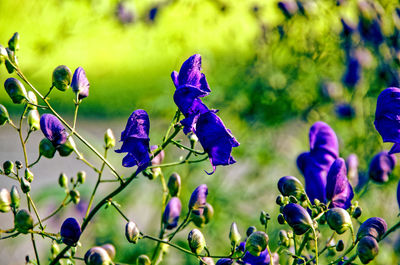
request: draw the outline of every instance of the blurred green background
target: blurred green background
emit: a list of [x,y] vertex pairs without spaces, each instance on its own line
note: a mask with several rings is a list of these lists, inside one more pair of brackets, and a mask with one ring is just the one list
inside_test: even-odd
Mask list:
[[[203,100],[211,108],[221,109],[218,113],[242,145],[233,152],[238,164],[228,167],[220,167],[214,175],[208,177],[203,170],[211,170],[208,162],[174,169],[181,174],[183,181],[182,201],[184,212],[191,193],[196,186],[206,182],[209,188],[209,201],[215,208],[215,218],[203,231],[213,254],[229,252],[228,232],[232,221],[236,221],[243,236],[248,226],[258,224],[260,209],[271,213],[270,238],[274,250],[277,246],[277,232],[282,228],[275,220],[279,209],[274,200],[278,194],[276,183],[281,176],[293,175],[303,179],[297,169],[295,161],[298,154],[308,149],[308,129],[316,121],[321,120],[329,123],[339,136],[341,157],[347,157],[351,152],[359,156],[361,174],[367,172],[369,160],[379,151],[389,148],[390,144],[384,145],[373,124],[376,99],[379,92],[389,85],[398,85],[399,18],[395,11],[399,1],[294,1],[296,8],[285,14],[276,1],[241,0],[237,1],[216,0],[126,1],[97,0],[89,1],[63,0],[36,1],[0,0],[0,43],[4,46],[15,31],[20,33],[19,66],[31,82],[44,94],[51,85],[52,70],[59,65],[67,65],[72,71],[80,66],[84,68],[90,82],[90,96],[84,100],[79,110],[78,129],[101,149],[103,132],[110,126],[118,137],[132,111],[139,108],[147,110],[151,120],[151,144],[158,144],[176,108],[172,98],[175,89],[170,78],[171,71],[179,69],[184,60],[196,52],[202,55],[204,71],[213,93]],[[123,237],[124,221],[111,210],[107,210],[99,215],[78,252],[81,257],[88,248],[97,244],[112,243],[117,247],[117,261],[133,263],[138,254],[151,254],[154,243],[145,241],[135,245],[129,245]],[[161,187],[158,180],[150,181],[142,177],[129,189],[116,199],[138,224],[154,235],[158,234]],[[367,193],[359,200],[364,212],[361,220],[374,216],[383,216],[391,226],[396,220],[398,211],[395,192],[398,175],[397,169],[388,183],[381,185],[371,184]],[[341,17],[351,24],[378,19],[384,40],[378,44],[359,33],[345,37]],[[40,207],[49,207],[49,201],[59,197],[60,202],[64,195],[57,186],[57,173],[49,180],[33,193]],[[51,104],[71,121],[74,108],[72,91],[62,92],[54,90],[51,95]],[[385,242],[381,243],[381,253],[373,264],[398,264],[400,260],[393,247],[398,236],[396,232]],[[195,264],[196,260],[171,249],[164,264]],[[6,106],[14,119],[20,115],[21,106],[13,105],[3,89],[0,93],[0,103]],[[94,174],[81,189],[82,201],[88,200],[95,179]],[[176,161],[182,153],[169,147],[166,162]],[[356,84],[349,85],[345,77],[349,72],[353,75],[359,74]],[[1,65],[0,84],[10,76]],[[178,239],[178,243],[185,247],[187,228]],[[115,165],[120,165],[121,155],[110,154]],[[358,69],[349,68],[351,58],[355,58],[359,65]],[[63,218],[75,213],[67,212],[53,225],[56,230]],[[42,255],[48,255],[48,243],[43,240]],[[35,157],[39,135],[36,143],[32,144],[32,161]],[[2,141],[8,141],[8,132],[1,129]],[[18,248],[17,244],[3,241],[0,245]],[[341,106],[350,106],[350,111],[342,111]],[[66,163],[64,158],[57,158],[56,163]],[[167,169],[164,173],[168,177],[173,169]],[[72,175],[79,169],[68,168]],[[282,255],[281,264],[285,264],[286,257]],[[131,172],[119,166],[127,175]],[[22,262],[9,259],[11,264]],[[104,186],[103,193],[112,188]],[[2,158],[9,159],[3,150]],[[66,162],[76,165],[73,159]],[[15,143],[15,151],[21,148]]]

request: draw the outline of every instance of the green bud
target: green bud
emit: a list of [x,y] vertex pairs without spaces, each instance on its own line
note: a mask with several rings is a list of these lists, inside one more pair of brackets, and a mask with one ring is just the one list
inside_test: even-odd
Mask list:
[[286,231],[284,230],[280,230],[279,233],[280,245],[284,246],[285,247],[289,247],[290,245],[290,240]]
[[74,141],[72,137],[68,137],[67,141],[63,144],[57,147],[57,149],[60,155],[61,156],[65,157],[70,155],[76,148],[75,142]]
[[111,128],[107,129],[105,134],[104,137],[105,145],[107,149],[115,147],[115,141],[116,143],[115,137],[111,129],[109,129]]
[[33,181],[34,177],[33,173],[28,169],[25,169],[24,176],[27,181],[31,183]]
[[203,251],[206,246],[206,242],[204,237],[202,233],[198,229],[194,229],[192,230],[191,230],[188,236],[188,240],[189,246],[192,252],[198,255]]
[[20,202],[20,196],[17,188],[14,184],[11,189],[10,195],[11,197],[11,207],[13,207],[15,209],[19,208]]
[[284,214],[279,214],[277,218],[278,222],[278,223],[282,225],[286,223],[285,219],[283,215]]
[[294,203],[298,203],[298,202],[297,198],[291,195],[289,197],[289,202]]
[[8,46],[10,49],[11,50],[15,52],[15,51],[19,50],[19,36],[18,32],[15,32],[11,38],[8,42]]
[[3,169],[5,174],[7,175],[11,174],[11,173],[13,170],[14,164],[10,161],[5,161],[3,164]]
[[169,178],[167,185],[169,192],[169,193],[171,196],[172,197],[179,196],[180,191],[181,187],[181,179],[179,175],[180,174],[174,173],[173,172]]
[[15,104],[20,104],[24,102],[27,98],[27,94],[24,85],[17,79],[13,78],[9,78],[5,81],[4,86],[6,91],[9,96]]
[[11,197],[9,191],[6,189],[4,188],[0,190],[0,212],[9,212],[11,208]]
[[136,265],[151,265],[151,261],[150,261],[149,257],[143,254],[139,256],[138,257],[136,261]]
[[268,244],[269,240],[268,235],[265,233],[261,231],[257,231],[253,233],[252,233],[246,241],[245,249],[252,255],[255,256],[259,256],[261,252],[265,250]]
[[326,213],[327,217],[327,221],[330,228],[339,234],[342,234],[349,229],[352,225],[351,218],[348,212],[345,210],[341,208],[337,207],[333,208],[332,208]]
[[40,155],[44,156],[45,157],[50,159],[53,158],[56,151],[56,149],[51,142],[51,141],[46,138],[43,138],[40,143],[39,146],[39,151]]
[[15,65],[19,64],[17,63],[17,59],[14,52],[12,51],[7,47],[6,49],[5,47],[7,54],[8,60],[5,61],[5,65],[8,72],[10,74],[14,72],[14,68],[11,63],[15,64]]
[[276,204],[280,205],[281,206],[285,205],[284,204],[284,196],[280,195],[278,195],[276,199]]
[[88,265],[109,265],[113,264],[106,250],[101,247],[93,247],[87,251],[84,257],[85,264]]
[[8,57],[8,55],[6,49],[5,50],[4,46],[0,45],[0,65],[5,62],[5,61]]
[[57,88],[58,90],[62,91],[66,91],[69,87],[70,84],[72,80],[72,73],[70,69],[66,66],[65,65],[61,65],[57,67],[56,67],[54,71],[53,72],[53,86]]
[[362,213],[362,208],[359,206],[357,206],[354,210],[352,215],[354,219],[355,218],[356,219],[360,217]]
[[29,230],[33,228],[33,219],[31,215],[27,210],[24,209],[20,209],[16,214],[14,220],[14,225],[17,231],[18,231],[24,234],[28,233],[28,229]]
[[191,146],[193,146],[198,142],[198,138],[194,133],[190,133],[189,135],[188,133],[188,137],[191,144]]
[[59,246],[54,240],[51,246],[51,256],[53,260],[58,254],[59,254],[60,250]]
[[257,231],[257,230],[255,226],[251,226],[246,230],[246,234],[248,238],[253,232]]
[[22,169],[23,167],[22,162],[18,160],[16,160],[15,163],[17,169]]
[[[28,105],[27,105],[29,110],[35,110],[37,109],[36,105],[38,105],[37,97],[36,96],[34,92],[30,91],[27,92]],[[30,103],[32,104],[29,104]],[[32,105],[33,104],[35,105]]]
[[344,244],[343,240],[339,240],[336,246],[336,251],[340,252],[344,250]]
[[66,174],[65,173],[61,173],[59,177],[58,182],[60,187],[63,188],[67,189],[68,187],[68,178]]
[[106,251],[111,259],[112,260],[114,259],[116,254],[116,250],[114,246],[111,244],[104,244],[106,245],[102,245],[101,247],[106,250]]
[[204,208],[203,213],[203,214],[205,218],[205,224],[208,224],[212,219],[214,215],[214,210],[211,204],[207,203],[206,204]]
[[85,182],[86,176],[86,172],[84,171],[79,171],[77,174],[77,182],[81,184],[83,184]]
[[78,190],[71,190],[70,192],[70,196],[72,201],[74,204],[78,204],[80,200],[80,194]]
[[28,182],[25,178],[21,178],[21,189],[23,193],[27,193],[31,190],[31,186],[29,180]]
[[366,236],[362,238],[361,238],[357,246],[357,254],[362,263],[365,264],[369,263],[371,261],[378,255],[379,251],[379,246],[375,238],[370,236]]
[[0,126],[4,125],[4,124],[10,120],[9,114],[6,108],[1,104],[0,105]]
[[229,237],[232,247],[234,248],[239,245],[241,237],[241,236],[238,230],[237,226],[235,222],[234,221],[231,225],[230,230]]
[[264,211],[261,211],[260,216],[260,223],[265,226],[266,224],[267,226],[268,221],[271,219],[269,214]]
[[130,221],[126,224],[125,231],[125,236],[127,240],[131,243],[136,244],[138,241],[140,236],[140,232],[137,226],[134,222]]

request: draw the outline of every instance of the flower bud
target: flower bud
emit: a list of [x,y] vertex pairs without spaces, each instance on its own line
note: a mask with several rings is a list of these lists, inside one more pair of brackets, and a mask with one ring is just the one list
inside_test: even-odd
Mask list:
[[27,181],[32,182],[34,178],[34,176],[32,172],[27,168],[26,170],[25,168],[24,176]]
[[192,194],[189,203],[189,209],[198,214],[201,215],[204,209],[205,203],[206,205],[206,200],[208,193],[208,189],[206,184],[202,184],[195,189]]
[[246,236],[248,237],[253,233],[257,231],[256,227],[254,226],[250,226],[246,231]]
[[178,173],[172,173],[168,181],[167,186],[168,187],[169,193],[172,197],[177,196],[179,196],[181,185],[181,179]]
[[27,94],[24,85],[17,79],[13,78],[9,78],[5,81],[4,86],[6,91],[9,96],[15,104],[20,104],[24,102],[27,98]]
[[11,189],[10,195],[11,199],[11,204],[10,204],[14,209],[18,209],[20,204],[20,195],[19,195],[17,187],[14,184]]
[[28,113],[28,118],[27,118],[29,130],[31,131],[35,131],[40,129],[40,115],[38,111],[39,110],[30,110]]
[[12,63],[16,65],[18,64],[17,61],[17,59],[14,52],[12,51],[7,47],[5,49],[7,53],[8,60],[5,61],[5,65],[8,72],[10,74],[14,72],[14,68],[12,64],[10,63]]
[[390,155],[386,152],[381,152],[376,155],[373,158],[369,166],[369,177],[374,181],[378,183],[383,183],[388,181],[389,179],[389,175],[392,171],[394,169],[396,162],[396,158],[394,155]]
[[212,258],[208,257],[203,257],[201,258],[200,259],[200,263],[198,264],[203,265],[215,265],[215,264]]
[[67,189],[68,187],[68,178],[66,174],[65,173],[61,173],[59,177],[58,182],[60,187],[63,188]]
[[304,192],[304,188],[301,182],[296,178],[292,176],[286,176],[279,179],[278,184],[278,188],[282,195],[287,196],[291,196],[291,195],[297,198],[298,199],[300,199],[301,194],[305,193]]
[[231,225],[230,230],[229,237],[232,247],[234,248],[239,245],[241,237],[241,236],[238,230],[237,226],[235,222],[234,221]]
[[65,143],[57,147],[57,149],[60,155],[61,156],[65,157],[70,155],[76,148],[75,142],[74,141],[72,137],[69,137]]
[[[27,92],[28,106],[27,104],[28,110],[36,110],[37,108],[38,103],[37,98],[34,92],[30,91]],[[32,104],[29,104],[30,103]],[[33,104],[35,105],[32,105]]]
[[50,159],[53,158],[56,151],[56,149],[54,146],[51,141],[46,138],[43,138],[40,143],[39,146],[39,154],[45,157]]
[[29,180],[28,182],[25,178],[21,178],[21,189],[23,193],[27,193],[31,190],[31,186]]
[[348,212],[342,208],[336,207],[337,208],[332,208],[326,213],[327,217],[327,221],[330,228],[339,234],[342,234],[352,226],[351,218]]
[[78,67],[75,71],[73,75],[71,83],[71,87],[74,93],[78,95],[78,99],[81,100],[84,98],[88,97],[89,93],[89,89],[90,85],[85,72],[83,68],[82,67]]
[[78,204],[80,200],[80,195],[79,191],[74,189],[75,190],[71,190],[70,193],[70,195],[71,199],[74,204]]
[[260,218],[260,223],[265,226],[271,218],[270,218],[269,214],[264,211],[261,211]]
[[4,125],[4,124],[10,120],[9,114],[6,108],[1,104],[0,105],[0,126]]
[[14,165],[10,160],[9,162],[8,160],[4,162],[3,165],[3,169],[5,174],[7,175],[11,174],[11,173],[13,170]]
[[5,61],[8,57],[8,55],[6,50],[0,43],[0,65],[5,62]]
[[140,234],[140,232],[137,226],[134,222],[130,221],[126,224],[125,231],[125,235],[127,240],[131,243],[136,244],[139,238]]
[[280,245],[281,245],[285,247],[289,247],[290,245],[290,239],[289,239],[286,231],[285,230],[281,230],[279,231],[279,235]]
[[344,244],[343,240],[339,240],[336,246],[336,251],[340,252],[344,250]]
[[137,260],[136,261],[136,265],[151,265],[151,262],[148,256],[141,254],[143,255],[138,256]]
[[52,80],[53,78],[53,86],[57,88],[58,90],[62,91],[66,91],[71,83],[72,77],[72,73],[70,69],[66,66],[65,65],[61,65],[57,67],[56,67],[53,73]]
[[269,239],[267,234],[261,231],[257,231],[253,233],[252,233],[246,241],[245,248],[245,250],[249,252],[251,255],[255,256],[259,256],[261,252],[265,250],[268,244]]
[[17,231],[18,231],[24,234],[28,233],[28,229],[29,230],[33,228],[33,219],[29,212],[23,208],[16,213],[14,220],[14,225]]
[[346,162],[346,166],[348,170],[348,178],[352,186],[356,186],[358,182],[358,165],[359,163],[358,158],[356,154],[351,154],[347,157]]
[[357,206],[354,210],[353,215],[352,213],[352,217],[356,219],[360,217],[362,213],[362,208],[359,206]]
[[75,246],[77,242],[78,242],[81,235],[81,229],[80,225],[76,219],[74,218],[67,218],[63,223],[60,230],[60,234],[62,238],[63,243],[69,246]]
[[357,254],[362,263],[365,264],[369,263],[371,261],[378,255],[379,251],[379,247],[378,243],[374,237],[368,236],[364,236],[366,237],[361,238],[357,246]]
[[188,136],[189,140],[191,144],[191,146],[194,146],[198,141],[198,137],[193,133],[189,133]]
[[374,238],[378,241],[380,241],[382,236],[386,233],[387,229],[387,224],[385,220],[381,218],[377,217],[372,217],[363,222],[359,228],[357,235],[357,239],[359,240],[364,237],[369,236],[373,237]]
[[115,147],[115,141],[116,143],[115,137],[111,129],[109,127],[106,131],[105,135],[104,136],[105,145],[107,149]]
[[92,247],[94,248],[90,248],[86,253],[84,257],[85,264],[88,265],[109,265],[113,264],[106,250],[100,247]]
[[77,182],[81,184],[83,184],[85,182],[86,176],[86,172],[84,171],[79,171],[77,174]]
[[286,221],[292,228],[295,234],[300,235],[304,234],[306,232],[311,228],[313,223],[311,218],[307,211],[302,207],[297,204],[291,203],[290,203],[284,207],[282,212],[283,216]]
[[172,229],[176,227],[178,223],[181,212],[182,206],[181,207],[181,202],[178,197],[172,197],[166,206],[166,207],[164,211],[162,220],[167,230],[168,229]]
[[282,206],[284,205],[285,201],[284,196],[280,195],[278,195],[276,199],[276,204]]
[[18,32],[15,32],[8,42],[8,45],[9,49],[15,52],[15,51],[19,50],[19,36]]
[[23,165],[21,161],[17,160],[16,159],[15,164],[17,169],[22,169],[23,167]]
[[111,259],[112,260],[114,259],[116,254],[116,250],[114,246],[111,244],[104,244],[106,245],[102,245],[101,247],[106,250],[106,251]]
[[0,190],[0,212],[6,212],[10,211],[11,207],[10,208],[11,202],[11,197],[9,191],[6,189],[4,188]]
[[206,242],[204,237],[202,233],[197,229],[192,229],[194,230],[191,230],[188,236],[188,240],[189,246],[192,252],[198,255],[203,251],[206,245]]
[[231,265],[235,262],[234,261],[233,259],[225,258],[221,258],[223,259],[219,259],[216,264],[217,265]]

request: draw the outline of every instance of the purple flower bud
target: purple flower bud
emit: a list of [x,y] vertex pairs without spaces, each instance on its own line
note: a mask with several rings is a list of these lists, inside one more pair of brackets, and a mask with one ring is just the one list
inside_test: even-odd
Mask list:
[[300,198],[301,194],[303,194],[304,189],[303,186],[300,181],[296,178],[292,176],[285,176],[281,178],[280,178],[278,182],[278,189],[281,193],[281,194],[285,196],[289,196],[291,195],[297,198]]
[[395,166],[396,162],[396,157],[393,155],[389,155],[387,152],[383,151],[374,156],[369,166],[369,177],[376,182],[381,183],[387,182],[389,179],[389,174],[391,173]]
[[386,233],[387,229],[387,224],[385,220],[381,218],[377,217],[372,217],[363,222],[359,228],[357,235],[357,239],[359,240],[365,236],[369,236],[373,237],[378,241],[380,241],[383,235]]
[[378,255],[379,251],[379,247],[378,243],[375,238],[374,238],[370,236],[364,236],[359,242],[357,246],[357,254],[362,263],[365,264],[369,263],[371,261]]
[[259,255],[260,256],[255,256],[250,253],[251,252],[245,251],[245,248],[246,242],[241,242],[238,248],[238,249],[243,252],[245,252],[245,254],[242,260],[239,264],[261,265],[266,265],[270,264],[270,257],[267,249],[263,250]]
[[159,11],[159,6],[155,6],[151,8],[148,13],[148,19],[150,22],[154,22]]
[[17,79],[13,78],[9,78],[5,81],[4,86],[6,91],[9,96],[15,104],[20,104],[26,101],[27,97],[27,94],[24,85]]
[[114,259],[116,254],[116,250],[114,246],[115,245],[109,244],[105,244],[100,247],[103,248],[108,254],[112,261]]
[[216,264],[217,265],[232,265],[234,261],[234,260],[227,258],[221,258],[223,259],[219,259]]
[[63,144],[67,141],[67,137],[68,135],[64,127],[60,121],[59,122],[58,118],[51,114],[43,114],[40,119],[40,128],[42,131],[45,137],[52,142],[52,144],[56,147]]
[[62,238],[63,243],[70,246],[74,246],[79,240],[81,233],[81,229],[80,225],[76,219],[74,218],[67,218],[63,223],[61,227],[60,234]]
[[338,118],[343,119],[353,119],[355,116],[355,110],[350,104],[344,103],[340,103],[335,105],[335,111]]
[[327,180],[326,192],[326,196],[327,200],[331,201],[329,208],[336,207],[342,208],[347,210],[351,205],[351,201],[354,196],[353,189],[347,178],[347,172],[345,162],[342,158],[338,158],[332,165],[328,173]]
[[346,19],[341,18],[342,28],[343,26],[342,35],[345,37],[350,37],[356,30],[356,25],[355,25],[350,22],[345,20]]
[[71,85],[70,85],[72,89],[75,94],[78,94],[78,99],[80,100],[89,96],[89,89],[90,85],[85,72],[83,68],[82,67],[78,67],[75,71],[72,78]]
[[84,257],[85,263],[85,264],[90,265],[97,265],[112,264],[111,258],[109,256],[106,250],[101,247],[93,247],[86,252]]
[[195,189],[191,195],[191,197],[189,203],[189,210],[191,210],[199,215],[201,215],[203,213],[205,205],[206,205],[206,201],[208,193],[208,188],[206,184],[202,184]]
[[352,223],[351,218],[348,212],[345,210],[341,208],[331,208],[326,214],[327,221],[330,228],[339,234],[342,234],[350,228],[352,227]]
[[298,204],[290,203],[284,207],[282,211],[284,218],[287,222],[292,228],[295,234],[300,235],[301,235],[308,231],[312,226],[312,220],[310,216],[306,210]]
[[132,167],[136,165],[138,166],[137,172],[141,172],[150,164],[149,147],[149,132],[150,124],[148,115],[146,111],[142,110],[135,110],[130,116],[124,131],[121,134],[121,140],[123,143],[120,149],[114,152],[121,153],[129,153],[123,158],[122,165],[125,167]]
[[163,222],[166,228],[167,229],[171,229],[175,228],[178,224],[178,223],[182,208],[180,199],[177,197],[172,197],[166,206],[166,207],[163,214]]

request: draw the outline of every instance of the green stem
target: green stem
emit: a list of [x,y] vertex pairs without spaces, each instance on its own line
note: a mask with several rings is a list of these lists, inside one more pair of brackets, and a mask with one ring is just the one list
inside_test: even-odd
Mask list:
[[117,210],[122,217],[128,222],[130,221],[128,217],[122,212],[112,199],[109,200],[109,201],[113,207]]
[[32,163],[29,165],[28,164],[28,168],[31,168],[32,167],[39,162],[42,156],[40,153],[36,161]]
[[270,250],[269,245],[267,245],[267,251],[270,258],[270,265],[274,265],[273,256],[271,251]]
[[400,221],[397,223],[388,230],[387,231],[382,237],[381,240],[382,240],[388,236],[388,235],[396,230],[400,227]]
[[198,155],[203,155],[207,153],[204,151],[202,152],[191,148],[186,146],[179,143],[178,141],[172,140],[171,142],[180,148],[182,148]]
[[[69,197],[69,194],[66,195],[66,196],[59,207],[56,210],[46,217],[42,219],[42,222],[45,222],[46,221],[58,213],[60,210],[71,202],[71,201],[70,199],[67,203],[66,201]],[[38,225],[40,223],[36,223],[35,222],[34,227]]]
[[157,168],[157,167],[161,168],[174,166],[184,164],[189,164],[196,163],[204,161],[208,159],[208,156],[205,156],[204,158],[196,160],[184,160],[176,162],[168,163],[155,166],[150,166],[147,168]]
[[81,153],[79,153],[75,148],[74,151],[77,155],[77,159],[82,161],[83,162],[91,168],[97,173],[101,173],[100,172],[95,166],[85,159]]
[[190,209],[187,214],[184,220],[180,225],[172,234],[168,236],[168,241],[171,241],[174,237],[184,226],[188,221],[192,212],[192,209]]
[[[46,99],[51,92],[54,86],[55,85],[52,85],[49,90],[43,98],[42,97],[40,98],[45,99]],[[40,96],[41,96],[40,93],[38,93],[38,91],[34,91],[37,92]],[[23,80],[25,78],[23,78],[20,76]],[[25,79],[24,81],[26,82]],[[22,72],[21,73],[22,75]]]
[[46,231],[39,231],[29,230],[28,232],[32,234],[36,234],[44,236],[57,241],[60,237],[60,235],[59,234],[44,232]]
[[319,258],[318,255],[319,257],[318,248],[318,241],[317,234],[314,228],[312,228],[313,236],[314,234],[315,246],[315,259],[316,265],[318,265]]

